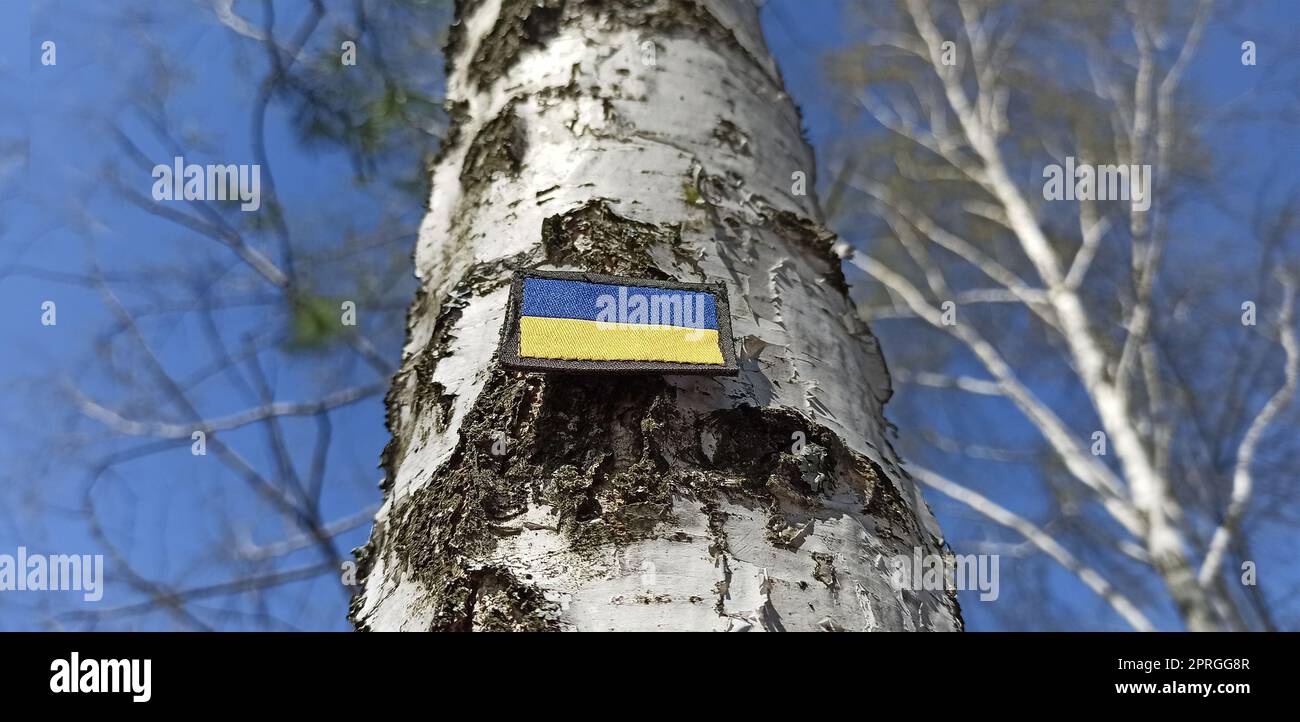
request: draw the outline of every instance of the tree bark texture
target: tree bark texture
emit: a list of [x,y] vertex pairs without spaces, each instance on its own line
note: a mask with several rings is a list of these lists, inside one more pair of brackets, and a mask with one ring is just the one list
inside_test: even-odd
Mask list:
[[[813,189],[814,158],[760,29],[755,5],[741,0],[486,0],[460,3],[449,42],[447,92],[453,123],[433,170],[432,196],[414,256],[421,289],[410,311],[403,363],[386,401],[392,439],[382,458],[384,499],[368,544],[357,551],[363,580],[350,614],[357,628],[370,630],[960,630],[955,594],[900,588],[888,560],[897,556],[946,553],[938,528],[886,439],[883,406],[891,394],[889,375],[874,336],[857,318]],[[741,369],[739,377],[540,375],[501,370],[496,355],[512,272],[519,267],[544,267],[696,282],[723,280],[728,285]],[[808,195],[794,192],[794,173],[806,173]]]

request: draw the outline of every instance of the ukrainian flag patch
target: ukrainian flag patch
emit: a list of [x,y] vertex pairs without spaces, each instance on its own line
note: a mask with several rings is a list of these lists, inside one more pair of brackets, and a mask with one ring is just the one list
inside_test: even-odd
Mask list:
[[506,324],[502,332],[501,359],[505,367],[519,370],[582,373],[641,373],[735,375],[737,371],[725,284],[690,284],[576,272],[524,271],[517,273],[512,286]]

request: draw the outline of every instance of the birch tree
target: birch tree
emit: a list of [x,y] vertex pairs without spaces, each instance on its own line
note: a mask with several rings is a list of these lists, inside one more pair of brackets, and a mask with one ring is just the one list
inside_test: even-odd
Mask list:
[[[357,552],[364,580],[350,616],[362,630],[948,630],[962,627],[953,593],[915,590],[894,583],[889,558],[946,552],[941,535],[887,440],[883,408],[891,393],[890,377],[875,339],[851,306],[834,241],[815,198],[813,155],[801,136],[799,116],[763,41],[754,5],[738,0],[486,0],[459,4],[447,51],[447,96],[452,126],[432,171],[432,194],[414,254],[420,289],[411,307],[402,364],[386,400],[392,440],[383,454],[383,499],[369,543]],[[687,281],[727,282],[742,373],[731,378],[559,376],[504,371],[495,358],[512,272],[528,266]]]
[[[1206,243],[1203,230],[1177,221],[1193,192],[1201,214],[1218,194],[1205,191],[1216,179],[1205,135],[1235,109],[1228,107],[1201,109],[1185,91],[1186,76],[1215,10],[1213,2],[1008,5],[970,0],[947,3],[906,0],[897,11],[870,14],[871,37],[836,64],[858,110],[881,130],[843,184],[883,225],[882,242],[855,256],[852,262],[878,284],[864,317],[918,323],[951,342],[925,367],[910,366],[902,377],[909,384],[999,400],[1038,434],[1039,447],[1025,451],[954,442],[950,448],[983,460],[1042,464],[1041,476],[1060,508],[1059,527],[1084,530],[1085,549],[1063,543],[1064,535],[1012,511],[1014,506],[926,468],[912,467],[917,480],[1022,537],[1025,545],[1064,566],[1136,630],[1153,629],[1150,610],[1170,600],[1189,631],[1272,626],[1251,582],[1244,583],[1241,524],[1256,481],[1258,451],[1267,434],[1286,436],[1277,426],[1295,395],[1300,361],[1294,315],[1297,272],[1286,245],[1295,235],[1293,201],[1257,206],[1253,237],[1207,240],[1219,253],[1191,261],[1179,244]],[[1046,170],[1076,164],[1146,172],[1146,197],[1075,197],[1053,204],[1045,187]],[[1259,254],[1264,274],[1234,278],[1221,268],[1244,246]],[[1116,584],[1135,565],[1157,581],[1160,592],[1147,597],[1143,578]],[[1179,270],[1166,270],[1171,247],[1181,254]],[[1120,190],[1140,191],[1125,174]],[[1217,364],[1240,351],[1241,364]]]

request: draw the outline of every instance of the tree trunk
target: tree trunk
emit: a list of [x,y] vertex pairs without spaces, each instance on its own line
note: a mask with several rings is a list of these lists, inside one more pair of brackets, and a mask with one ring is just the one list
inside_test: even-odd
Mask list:
[[[357,552],[363,581],[350,615],[359,630],[960,630],[955,593],[904,589],[893,576],[892,558],[946,553],[936,525],[884,436],[883,406],[892,390],[875,338],[857,317],[812,188],[814,157],[801,135],[800,117],[763,42],[755,6],[741,0],[488,0],[461,3],[448,45],[448,102],[454,122],[433,171],[433,193],[414,256],[422,287],[410,311],[403,365],[386,400],[392,440],[384,452],[384,499],[368,544]],[[696,282],[723,280],[728,286],[741,370],[736,378],[557,376],[499,369],[496,354],[513,269],[536,266]]]

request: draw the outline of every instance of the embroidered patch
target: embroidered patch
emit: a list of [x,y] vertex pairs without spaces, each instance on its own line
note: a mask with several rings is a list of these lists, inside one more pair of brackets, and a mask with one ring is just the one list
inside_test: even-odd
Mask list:
[[501,358],[504,367],[520,370],[602,374],[635,373],[736,375],[737,371],[725,284],[681,283],[576,272],[524,271],[517,273],[512,286],[506,323],[502,331]]

